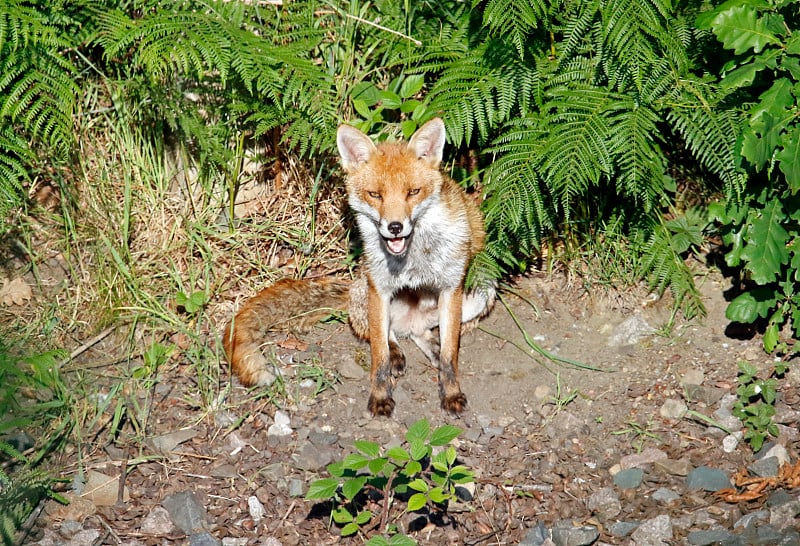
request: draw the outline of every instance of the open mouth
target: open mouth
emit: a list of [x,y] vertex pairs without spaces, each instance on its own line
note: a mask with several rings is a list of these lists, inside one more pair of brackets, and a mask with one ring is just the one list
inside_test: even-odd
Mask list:
[[399,255],[403,254],[406,250],[408,245],[408,237],[399,237],[397,238],[388,238],[384,239],[387,247],[390,252],[395,255]]

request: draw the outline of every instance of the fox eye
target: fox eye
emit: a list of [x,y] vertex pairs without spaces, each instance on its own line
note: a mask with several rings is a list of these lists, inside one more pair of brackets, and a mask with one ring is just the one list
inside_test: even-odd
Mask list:
[[372,191],[368,191],[367,193],[369,196],[370,197],[374,199],[381,199],[381,194],[378,192]]
[[420,188],[415,188],[410,190],[409,190],[407,195],[410,197],[419,194],[420,190]]

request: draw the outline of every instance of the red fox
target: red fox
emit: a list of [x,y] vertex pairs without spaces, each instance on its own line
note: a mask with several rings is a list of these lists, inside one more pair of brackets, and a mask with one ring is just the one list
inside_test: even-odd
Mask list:
[[[405,371],[405,357],[397,340],[410,337],[431,362],[438,367],[441,407],[456,415],[464,410],[467,402],[458,381],[458,360],[461,331],[469,330],[492,309],[496,289],[490,284],[466,292],[464,288],[465,273],[473,257],[483,248],[485,237],[482,216],[477,205],[456,183],[439,171],[446,136],[444,123],[438,117],[423,125],[407,143],[382,143],[377,147],[368,136],[352,126],[340,125],[337,134],[337,145],[345,174],[349,206],[353,209],[363,244],[362,274],[351,283],[331,279],[309,280],[281,280],[247,301],[224,332],[223,345],[234,372],[245,386],[271,383],[275,377],[259,346],[265,328],[306,328],[330,313],[330,309],[348,308],[350,323],[355,334],[371,344],[371,390],[367,407],[374,416],[391,416],[395,405],[392,395],[394,380]],[[432,331],[438,327],[438,341]]]

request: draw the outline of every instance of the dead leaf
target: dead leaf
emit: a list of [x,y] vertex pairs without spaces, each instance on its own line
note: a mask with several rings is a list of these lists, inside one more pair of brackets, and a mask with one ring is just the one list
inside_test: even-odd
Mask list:
[[285,340],[276,343],[278,347],[289,350],[294,350],[302,352],[308,350],[309,345],[305,342],[294,337],[289,337]]
[[10,281],[4,278],[2,288],[0,288],[0,303],[5,306],[17,305],[19,306],[23,305],[32,298],[32,291],[29,285],[21,278],[16,278]]

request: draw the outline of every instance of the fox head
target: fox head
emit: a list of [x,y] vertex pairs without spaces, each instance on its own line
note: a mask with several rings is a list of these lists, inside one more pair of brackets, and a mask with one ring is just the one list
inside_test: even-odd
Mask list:
[[415,222],[429,206],[438,200],[443,180],[439,167],[442,158],[445,139],[445,126],[441,119],[435,118],[423,125],[407,143],[383,143],[376,147],[369,137],[353,126],[341,125],[337,132],[337,144],[343,168],[347,174],[347,190],[350,205],[356,213],[368,218],[375,225],[388,253],[397,256],[404,255],[409,246]]

